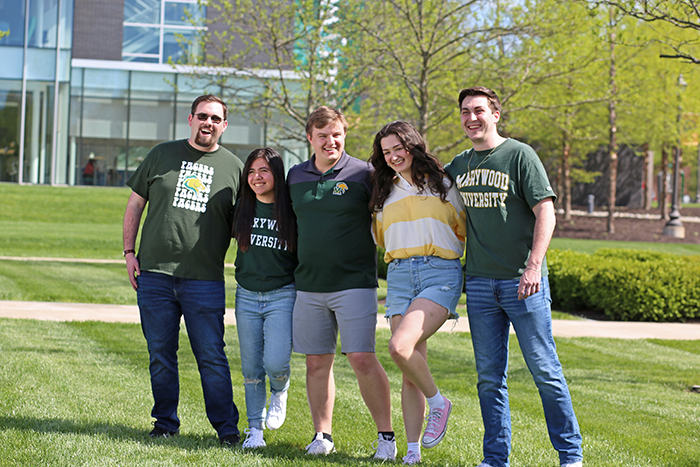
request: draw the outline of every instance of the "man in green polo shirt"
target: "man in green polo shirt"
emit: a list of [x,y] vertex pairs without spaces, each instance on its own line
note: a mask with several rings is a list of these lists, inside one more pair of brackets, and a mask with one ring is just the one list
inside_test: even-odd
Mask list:
[[371,214],[369,210],[371,165],[345,154],[344,144],[347,128],[346,120],[340,111],[327,107],[319,107],[309,116],[306,127],[307,138],[315,152],[311,159],[292,168],[287,177],[298,226],[298,266],[295,272],[297,295],[293,316],[293,351],[306,355],[307,377],[307,394],[315,432],[312,442],[307,446],[307,454],[327,454],[335,451],[332,436],[332,418],[335,395],[333,368],[338,332],[341,337],[341,352],[346,355],[356,375],[362,396],[377,426],[378,436],[375,460],[395,460],[396,444],[391,423],[391,407],[389,381],[374,352],[377,312],[376,250],[371,234]]

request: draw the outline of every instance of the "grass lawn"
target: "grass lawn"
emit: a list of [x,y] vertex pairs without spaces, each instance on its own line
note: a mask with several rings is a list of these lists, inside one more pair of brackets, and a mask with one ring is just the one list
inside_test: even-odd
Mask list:
[[[2,204],[0,211],[0,256],[112,259],[122,259],[122,222],[127,200],[131,192],[130,188],[22,186],[0,183],[0,197]],[[226,259],[227,264],[235,261],[235,249],[229,249]]]
[[[0,198],[3,202],[3,208],[0,212],[0,256],[107,259],[121,261],[122,242],[121,237],[123,212],[130,193],[130,188],[24,186],[0,183]],[[0,300],[16,300],[124,304],[136,304],[136,297],[128,282],[124,265],[45,262],[1,261],[0,266]],[[682,254],[700,254],[700,245],[620,242],[554,238],[551,247],[592,253],[599,248],[625,248],[646,249]],[[233,307],[235,285],[233,269],[226,269],[227,306]],[[231,247],[227,255],[226,264],[235,262],[235,248]],[[386,282],[380,281],[379,293],[380,299],[386,295]],[[568,314],[554,312],[554,318],[571,318]],[[465,305],[463,296],[460,304]]]
[[[129,283],[125,266],[121,264],[94,264],[47,261],[0,261],[0,300],[42,301],[76,303],[90,303],[136,305],[136,294]],[[235,281],[233,268],[225,268],[225,274],[227,306],[233,308],[235,300]]]
[[597,250],[602,248],[647,250],[682,255],[700,255],[700,244],[665,243],[637,242],[629,242],[606,240],[573,239],[567,238],[553,238],[550,244],[550,249],[571,250],[591,254]]
[[[339,355],[336,366],[337,396],[333,431],[338,453],[324,458],[308,458],[302,453],[313,432],[304,390],[304,364],[301,355],[293,355],[288,418],[282,429],[264,434],[269,447],[252,452],[219,447],[213,430],[205,418],[198,372],[183,329],[181,336],[180,364],[181,374],[181,436],[162,440],[149,439],[151,402],[146,347],[138,325],[91,322],[58,322],[0,319],[0,347],[3,363],[0,367],[0,465],[9,466],[266,466],[378,465],[368,459],[374,453],[370,446],[376,434],[346,359]],[[700,394],[689,392],[689,387],[700,382],[700,341],[669,341],[574,338],[556,339],[584,437],[585,466],[609,467],[614,465],[696,467],[700,464]],[[454,406],[446,438],[437,448],[423,451],[423,466],[475,466],[481,459],[482,428],[476,394],[476,378],[469,334],[439,334],[430,338],[429,362],[441,391],[452,399]],[[548,440],[539,397],[513,337],[509,374],[514,438],[511,465],[515,467],[550,467],[558,465],[557,457]],[[387,354],[388,330],[378,331],[378,355],[391,378],[393,415],[401,455],[405,454],[405,440],[400,414],[400,373]],[[226,338],[234,385],[234,397],[241,412],[240,431],[247,427],[243,388],[235,327],[228,327]]]
[[[253,452],[220,448],[204,413],[199,375],[183,328],[180,347],[182,435],[166,440],[149,439],[151,401],[146,345],[138,325],[91,322],[54,322],[0,319],[0,466],[223,466],[373,465],[371,443],[375,439],[374,426],[362,402],[352,370],[339,354],[335,371],[337,386],[334,432],[338,453],[324,458],[307,458],[302,451],[311,438],[312,426],[305,395],[303,358],[295,354],[292,361],[293,376],[287,423],[278,431],[266,432],[267,448]],[[556,338],[583,434],[585,466],[700,466],[700,394],[691,392],[689,387],[700,384],[700,341],[626,340],[583,338]],[[121,259],[121,221],[129,190],[74,187],[62,188],[0,184],[0,256],[38,256],[105,259]],[[482,426],[476,393],[476,376],[469,334],[438,333],[430,339],[430,365],[439,387],[455,404],[446,439],[435,449],[423,451],[423,466],[472,466],[481,461]],[[0,300],[24,300],[135,304],[135,295],[127,282],[124,265],[20,261],[0,261]],[[513,337],[509,374],[514,437],[511,463],[513,467],[557,466],[557,457],[548,440],[539,397]],[[700,254],[694,245],[650,244],[554,239],[551,247],[591,252],[600,247],[650,249],[684,254]],[[391,379],[395,429],[398,435],[400,455],[406,454],[400,411],[400,373],[387,354],[388,330],[378,330],[378,355]],[[236,401],[241,412],[240,430],[247,427],[236,328],[228,327],[226,338]],[[233,269],[227,269],[227,306],[233,306]],[[386,282],[380,282],[380,297],[386,293]],[[226,262],[234,262],[231,251]]]

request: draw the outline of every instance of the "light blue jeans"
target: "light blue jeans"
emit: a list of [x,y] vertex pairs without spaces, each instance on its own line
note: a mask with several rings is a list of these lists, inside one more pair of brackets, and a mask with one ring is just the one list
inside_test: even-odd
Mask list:
[[467,299],[467,310],[478,375],[478,392],[485,431],[483,448],[484,462],[494,467],[508,467],[511,447],[511,424],[507,384],[509,325],[513,324],[524,359],[540,393],[550,439],[554,448],[558,451],[561,464],[582,461],[582,439],[568,388],[556,350],[551,324],[551,298],[548,279],[543,277],[539,292],[522,301],[517,299],[518,280],[500,280],[466,275],[465,279]]
[[283,287],[267,292],[254,292],[237,285],[235,311],[245,392],[248,423],[251,428],[263,429],[266,400],[266,376],[269,376],[270,388],[274,394],[287,390],[289,386],[290,370],[290,361],[292,349],[292,312],[296,297],[294,282]]

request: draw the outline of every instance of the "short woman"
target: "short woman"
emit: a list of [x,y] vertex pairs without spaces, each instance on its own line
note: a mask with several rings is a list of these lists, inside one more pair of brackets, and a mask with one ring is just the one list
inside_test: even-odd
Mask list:
[[[388,263],[386,313],[393,333],[389,343],[390,354],[403,373],[402,394],[402,407],[408,445],[407,455],[403,459],[405,465],[419,464],[421,458],[420,447],[433,448],[444,438],[452,403],[439,392],[427,365],[427,339],[439,329],[448,318],[457,318],[456,308],[462,291],[462,271],[460,259],[463,253],[466,230],[466,216],[464,204],[455,185],[437,160],[427,152],[425,142],[416,129],[407,122],[395,121],[384,126],[375,137],[370,161],[375,169],[373,176],[373,191],[370,206],[375,212],[374,231],[377,244],[387,250],[384,259]],[[423,437],[419,442],[425,411],[426,398],[429,406],[429,412]]]
[[[247,436],[243,444],[244,448],[264,447],[263,430],[265,426],[272,430],[279,428],[285,420],[290,374],[290,360],[292,348],[292,312],[296,296],[293,274],[296,264],[296,223],[285,181],[285,172],[281,156],[273,149],[263,148],[252,151],[246,161],[242,175],[241,188],[234,217],[233,236],[237,241],[237,256],[235,261],[237,286],[235,308],[249,427],[246,431]],[[271,397],[266,416],[266,375],[269,379]]]

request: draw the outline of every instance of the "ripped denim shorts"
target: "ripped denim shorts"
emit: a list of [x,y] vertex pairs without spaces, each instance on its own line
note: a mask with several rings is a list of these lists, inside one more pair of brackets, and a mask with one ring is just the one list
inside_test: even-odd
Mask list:
[[427,299],[447,309],[449,314],[448,319],[456,319],[460,316],[455,311],[461,294],[462,286],[462,267],[459,259],[445,259],[435,256],[416,256],[405,259],[396,259],[391,261],[388,266],[387,280],[388,286],[386,301],[386,317],[389,318],[394,315],[404,315],[413,300],[417,298]]

